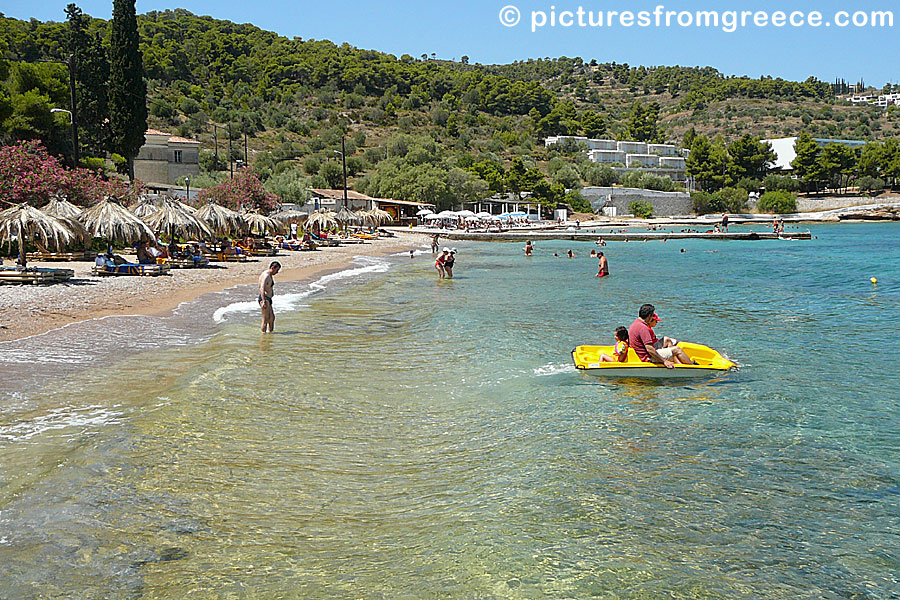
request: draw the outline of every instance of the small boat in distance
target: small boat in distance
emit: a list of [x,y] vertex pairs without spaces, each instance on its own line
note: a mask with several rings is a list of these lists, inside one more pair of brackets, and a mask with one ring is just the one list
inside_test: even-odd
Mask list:
[[679,341],[678,345],[697,365],[675,364],[674,369],[667,369],[664,365],[641,361],[630,347],[626,362],[601,362],[600,358],[601,352],[614,357],[613,346],[582,345],[575,348],[571,353],[577,370],[594,376],[616,378],[645,378],[660,379],[705,377],[713,375],[719,375],[737,367],[735,363],[722,356],[719,352],[704,345]]

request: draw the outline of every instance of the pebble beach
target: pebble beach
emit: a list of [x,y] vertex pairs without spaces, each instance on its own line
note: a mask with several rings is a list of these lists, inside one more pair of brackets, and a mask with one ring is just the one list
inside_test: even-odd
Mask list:
[[46,286],[26,285],[0,285],[0,341],[8,341],[41,334],[72,323],[113,315],[143,315],[162,314],[175,308],[181,303],[208,293],[239,285],[254,284],[259,274],[271,260],[278,260],[283,267],[277,281],[300,281],[327,271],[340,269],[351,262],[354,257],[362,255],[381,256],[424,246],[430,242],[426,235],[398,231],[397,237],[377,239],[361,244],[322,248],[316,251],[296,252],[282,250],[277,258],[259,257],[244,263],[211,263],[209,268],[195,269],[173,269],[169,275],[156,277],[99,277],[90,275],[93,262],[30,262],[29,267],[61,268],[74,269],[75,277],[69,282]]

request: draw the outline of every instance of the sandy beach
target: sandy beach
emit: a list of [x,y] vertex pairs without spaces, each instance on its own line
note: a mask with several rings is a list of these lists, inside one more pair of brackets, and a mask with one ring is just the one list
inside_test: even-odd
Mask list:
[[324,248],[311,252],[281,251],[277,258],[257,258],[245,263],[211,263],[211,269],[173,269],[170,276],[150,277],[97,277],[90,274],[94,262],[54,263],[30,262],[28,266],[75,269],[75,277],[68,283],[48,286],[12,285],[0,286],[0,341],[9,341],[43,333],[76,322],[113,315],[155,315],[167,313],[182,303],[206,294],[239,285],[254,285],[259,274],[271,260],[278,260],[283,266],[277,281],[301,281],[343,268],[359,255],[382,256],[424,246],[430,243],[427,236],[400,231],[396,237],[380,239],[361,244]]

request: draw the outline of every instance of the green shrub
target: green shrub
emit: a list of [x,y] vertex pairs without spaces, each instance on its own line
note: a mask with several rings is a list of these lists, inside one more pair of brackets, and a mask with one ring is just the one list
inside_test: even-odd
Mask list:
[[618,182],[618,175],[614,169],[607,165],[603,165],[594,163],[588,163],[582,167],[582,173],[583,179],[593,186],[599,186],[608,187]]
[[623,187],[634,188],[640,188],[641,177],[641,173],[637,171],[628,171],[619,176],[619,182]]
[[692,211],[697,215],[703,215],[713,212],[710,207],[712,203],[716,201],[715,197],[712,193],[703,191],[696,191],[691,194]]
[[565,196],[565,202],[569,204],[573,211],[580,213],[594,213],[593,208],[588,200],[584,198],[579,191],[572,191]]
[[798,180],[791,177],[773,174],[766,176],[763,183],[766,191],[784,191],[794,193],[798,192],[801,184]]
[[102,173],[105,171],[106,163],[106,159],[99,157],[82,157],[80,160],[81,166]]
[[724,188],[718,191],[714,194],[719,199],[716,207],[716,211],[737,213],[744,212],[746,209],[748,198],[748,194],[747,189],[739,188]]
[[856,183],[859,189],[860,193],[877,193],[883,190],[885,186],[885,182],[880,178],[874,178],[870,176],[864,176],[857,179]]
[[625,172],[621,177],[619,181],[622,186],[641,189],[646,189],[658,191],[674,191],[676,186],[674,182],[669,177],[657,175],[650,173],[643,173],[637,170]]
[[758,203],[758,210],[761,212],[783,214],[796,212],[797,209],[796,198],[793,194],[785,191],[776,191],[772,192],[767,191],[761,197]]
[[653,213],[653,207],[648,201],[642,200],[634,200],[629,205],[629,211],[637,217],[640,218],[650,218]]
[[763,182],[758,179],[747,177],[742,177],[737,183],[735,187],[744,189],[748,192],[752,191],[756,192],[760,190],[763,186]]

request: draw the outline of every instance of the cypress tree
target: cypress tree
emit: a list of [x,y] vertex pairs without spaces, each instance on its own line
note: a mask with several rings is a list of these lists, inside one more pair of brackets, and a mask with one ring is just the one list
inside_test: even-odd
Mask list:
[[147,128],[146,83],[143,78],[143,64],[140,52],[135,7],[135,0],[114,0],[111,29],[109,57],[110,71],[108,93],[110,113],[110,128],[112,149],[126,159],[127,170],[130,179],[134,180],[134,160],[145,141],[144,135]]

